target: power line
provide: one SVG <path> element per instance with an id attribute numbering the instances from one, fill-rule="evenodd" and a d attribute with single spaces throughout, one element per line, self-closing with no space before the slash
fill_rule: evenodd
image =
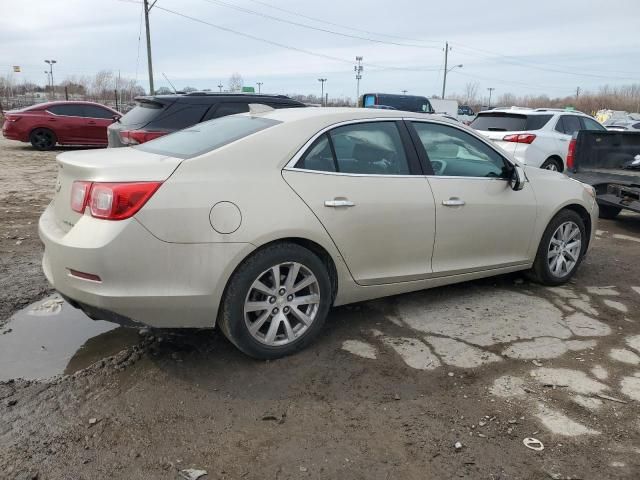
<path id="1" fill-rule="evenodd" d="M 273 5 L 269 4 L 269 3 L 257 0 L 248 0 L 253 3 L 257 4 L 286 13 L 303 18 L 305 18 L 320 23 L 367 34 L 382 37 L 393 38 L 406 41 L 415 42 L 432 43 L 437 44 L 441 43 L 431 40 L 421 40 L 404 37 L 359 29 L 354 27 L 328 21 L 296 12 Z"/>
<path id="2" fill-rule="evenodd" d="M 583 72 L 563 70 L 547 68 L 539 65 L 546 65 L 543 63 L 527 62 L 510 56 L 466 46 L 458 43 L 456 44 L 460 49 L 477 52 L 486 58 L 499 58 L 506 59 L 506 63 L 510 63 L 517 66 L 551 72 L 565 74 L 574 75 L 583 77 L 585 76 L 613 80 L 637 80 L 637 78 L 625 77 L 613 77 L 609 75 L 604 75 L 592 74 Z"/>
<path id="3" fill-rule="evenodd" d="M 188 15 L 180 12 L 156 5 L 154 8 L 198 23 L 206 25 L 213 28 L 240 36 L 271 45 L 301 53 L 331 60 L 352 65 L 352 61 L 338 57 L 332 56 L 285 44 L 244 32 L 239 31 Z M 412 71 L 426 71 L 437 70 L 433 67 L 406 67 L 386 66 L 369 63 L 369 66 L 379 70 Z"/>
<path id="4" fill-rule="evenodd" d="M 413 44 L 408 44 L 382 40 L 339 32 L 302 23 L 284 19 L 260 12 L 224 2 L 219 0 L 204 0 L 205 2 L 233 9 L 245 13 L 258 16 L 279 22 L 294 25 L 300 27 L 322 32 L 343 37 L 367 41 L 379 44 L 383 44 L 396 46 L 429 49 L 434 49 L 439 47 Z"/>

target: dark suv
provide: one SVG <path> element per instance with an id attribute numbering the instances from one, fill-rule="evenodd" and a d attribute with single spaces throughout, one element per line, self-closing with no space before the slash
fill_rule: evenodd
<path id="1" fill-rule="evenodd" d="M 289 108 L 304 107 L 304 104 L 283 95 L 246 94 L 213 93 L 203 92 L 192 92 L 194 93 L 137 97 L 135 107 L 108 128 L 108 147 L 120 147 L 140 144 L 158 137 L 190 126 L 201 122 L 225 116 L 249 111 L 249 104 L 260 104 L 269 106 L 273 108 Z"/>

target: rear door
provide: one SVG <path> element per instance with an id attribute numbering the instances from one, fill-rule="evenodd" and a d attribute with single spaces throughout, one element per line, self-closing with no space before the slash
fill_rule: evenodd
<path id="1" fill-rule="evenodd" d="M 450 275 L 522 264 L 529 262 L 532 234 L 534 230 L 537 208 L 534 193 L 528 183 L 522 191 L 514 191 L 510 186 L 511 164 L 500 154 L 484 142 L 459 127 L 431 122 L 412 121 L 414 138 L 422 156 L 430 164 L 434 174 L 427 177 L 435 199 L 436 229 L 432 266 L 434 275 Z"/>
<path id="2" fill-rule="evenodd" d="M 83 107 L 84 115 L 86 119 L 86 134 L 85 138 L 87 142 L 102 145 L 107 144 L 107 128 L 114 121 L 113 118 L 114 113 L 107 109 L 96 105 L 84 105 Z"/>
<path id="3" fill-rule="evenodd" d="M 568 147 L 574 133 L 582 129 L 583 128 L 579 117 L 575 115 L 560 115 L 555 128 L 556 148 L 561 154 L 564 162 L 566 163 L 566 156 L 568 152 Z"/>
<path id="4" fill-rule="evenodd" d="M 52 114 L 47 120 L 47 122 L 55 133 L 60 143 L 74 144 L 82 144 L 85 137 L 86 127 L 86 121 L 84 115 L 83 105 L 79 104 L 68 104 L 64 105 L 53 105 L 46 110 Z"/>
<path id="5" fill-rule="evenodd" d="M 385 120 L 344 123 L 321 134 L 303 149 L 283 171 L 283 177 L 315 214 L 334 241 L 356 282 L 363 285 L 380 284 L 414 280 L 429 276 L 435 229 L 435 217 L 433 196 L 423 175 L 406 127 L 401 121 Z"/>

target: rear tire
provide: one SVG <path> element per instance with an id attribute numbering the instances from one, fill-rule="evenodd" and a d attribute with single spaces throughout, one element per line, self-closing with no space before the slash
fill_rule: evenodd
<path id="1" fill-rule="evenodd" d="M 540 168 L 543 169 L 554 171 L 562 172 L 563 171 L 563 167 L 561 162 L 557 159 L 553 158 L 549 158 L 542 164 Z"/>
<path id="2" fill-rule="evenodd" d="M 599 205 L 599 218 L 608 219 L 614 219 L 622 210 L 622 208 L 613 206 L 605 205 Z"/>
<path id="3" fill-rule="evenodd" d="M 35 149 L 41 151 L 45 151 L 50 150 L 54 148 L 57 142 L 57 138 L 53 131 L 46 128 L 37 128 L 32 131 L 29 138 L 32 145 Z"/>
<path id="4" fill-rule="evenodd" d="M 227 286 L 218 321 L 221 331 L 234 345 L 247 355 L 259 359 L 274 359 L 293 354 L 304 348 L 317 337 L 324 323 L 332 302 L 332 290 L 328 271 L 322 260 L 312 252 L 296 244 L 287 242 L 270 245 L 252 255 L 243 262 L 232 276 Z"/>
<path id="5" fill-rule="evenodd" d="M 583 258 L 588 239 L 583 219 L 573 210 L 561 210 L 549 223 L 540 242 L 535 260 L 529 276 L 534 280 L 544 285 L 553 286 L 564 284 L 575 274 Z"/>

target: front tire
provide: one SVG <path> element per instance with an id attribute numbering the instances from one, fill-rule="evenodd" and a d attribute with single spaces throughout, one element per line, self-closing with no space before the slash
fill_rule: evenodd
<path id="1" fill-rule="evenodd" d="M 557 159 L 553 158 L 549 158 L 542 164 L 540 168 L 543 169 L 554 171 L 562 172 L 563 171 L 563 167 L 561 162 Z"/>
<path id="2" fill-rule="evenodd" d="M 573 210 L 562 210 L 549 223 L 541 239 L 531 273 L 533 279 L 545 285 L 554 286 L 566 283 L 576 272 L 582 260 L 588 240 L 583 219 Z"/>
<path id="3" fill-rule="evenodd" d="M 37 128 L 32 131 L 29 137 L 31 145 L 37 150 L 42 151 L 50 150 L 54 148 L 57 142 L 57 138 L 53 131 L 46 128 Z"/>
<path id="4" fill-rule="evenodd" d="M 258 251 L 244 261 L 232 276 L 226 290 L 219 318 L 219 325 L 224 335 L 245 354 L 258 359 L 274 359 L 293 354 L 307 346 L 319 333 L 324 323 L 332 302 L 332 291 L 328 271 L 322 260 L 309 250 L 293 243 L 277 243 Z"/>

